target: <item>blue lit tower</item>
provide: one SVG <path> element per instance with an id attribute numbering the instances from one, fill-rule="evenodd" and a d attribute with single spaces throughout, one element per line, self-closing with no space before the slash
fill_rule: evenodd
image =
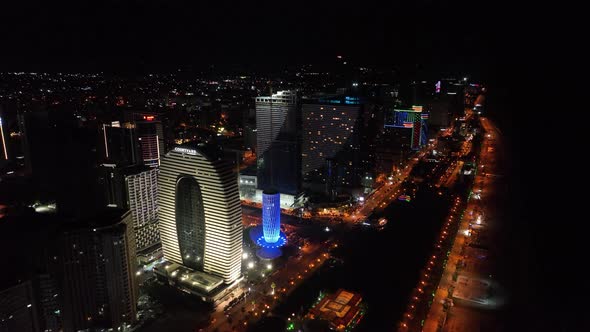
<path id="1" fill-rule="evenodd" d="M 286 235 L 281 231 L 280 218 L 280 193 L 274 190 L 265 190 L 262 195 L 262 225 L 251 229 L 250 234 L 251 239 L 256 243 L 259 248 L 256 255 L 262 259 L 273 259 L 282 255 L 281 247 L 285 245 L 287 241 Z"/>
<path id="2" fill-rule="evenodd" d="M 277 191 L 269 190 L 263 192 L 262 203 L 262 220 L 264 240 L 270 244 L 275 243 L 279 240 L 280 230 L 280 195 Z"/>
<path id="3" fill-rule="evenodd" d="M 256 243 L 259 248 L 257 251 L 257 255 L 262 259 L 273 259 L 282 255 L 281 247 L 285 245 L 287 241 L 286 235 L 281 231 L 280 216 L 280 193 L 271 189 L 269 190 L 265 190 L 262 195 L 262 225 L 251 229 L 250 236 L 252 240 Z"/>

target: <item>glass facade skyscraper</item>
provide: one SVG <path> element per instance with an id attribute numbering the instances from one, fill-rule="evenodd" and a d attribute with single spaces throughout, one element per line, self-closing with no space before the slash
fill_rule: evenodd
<path id="1" fill-rule="evenodd" d="M 280 91 L 270 96 L 255 97 L 256 107 L 257 147 L 257 175 L 258 189 L 264 190 L 273 189 L 284 194 L 296 195 L 300 193 L 301 183 L 301 156 L 300 137 L 301 119 L 297 103 L 297 96 L 295 91 Z"/>

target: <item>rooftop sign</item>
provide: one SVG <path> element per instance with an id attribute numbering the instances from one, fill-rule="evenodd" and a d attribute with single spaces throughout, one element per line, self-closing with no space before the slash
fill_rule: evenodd
<path id="1" fill-rule="evenodd" d="M 192 155 L 197 155 L 197 151 L 193 149 L 181 147 L 175 147 L 173 150 L 173 151 L 182 153 Z"/>

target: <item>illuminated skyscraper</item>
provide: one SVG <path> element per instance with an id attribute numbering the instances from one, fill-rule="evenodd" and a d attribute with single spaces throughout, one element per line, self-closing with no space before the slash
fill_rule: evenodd
<path id="1" fill-rule="evenodd" d="M 156 167 L 160 165 L 160 140 L 158 134 L 158 124 L 161 128 L 161 124 L 159 121 L 147 120 L 148 121 L 136 122 L 135 124 L 139 143 L 141 150 L 141 157 L 145 165 L 152 167 Z"/>
<path id="2" fill-rule="evenodd" d="M 262 190 L 274 189 L 283 194 L 297 195 L 300 191 L 301 183 L 301 168 L 299 128 L 301 124 L 297 104 L 297 96 L 295 91 L 280 91 L 270 96 L 255 97 L 256 107 L 257 147 L 257 176 L 258 188 Z"/>
<path id="3" fill-rule="evenodd" d="M 262 212 L 262 216 L 263 232 L 264 238 L 267 243 L 275 243 L 279 240 L 280 230 L 280 194 L 275 191 L 263 191 Z"/>
<path id="4" fill-rule="evenodd" d="M 393 116 L 386 122 L 385 127 L 400 128 L 405 128 L 412 129 L 410 147 L 415 150 L 426 144 L 427 140 L 427 122 L 429 115 L 427 112 L 423 112 L 423 106 L 414 105 L 411 109 L 394 109 L 394 113 L 389 113 Z"/>
<path id="5" fill-rule="evenodd" d="M 130 112 L 124 112 L 123 121 L 114 121 L 102 125 L 104 145 L 104 153 L 105 161 L 119 165 L 143 164 L 151 167 L 155 167 L 159 166 L 160 156 L 166 154 L 163 125 L 158 114 Z"/>
<path id="6" fill-rule="evenodd" d="M 140 157 L 140 146 L 136 132 L 134 123 L 125 122 L 121 125 L 119 121 L 114 121 L 109 124 L 102 124 L 104 147 L 104 155 L 105 161 L 119 165 L 130 165 L 141 164 L 142 160 Z"/>
<path id="7" fill-rule="evenodd" d="M 335 158 L 336 154 L 345 148 L 349 148 L 352 143 L 352 137 L 361 109 L 361 105 L 332 105 L 328 103 L 316 104 L 302 104 L 302 170 L 304 175 L 325 165 L 327 159 Z"/>
<path id="8" fill-rule="evenodd" d="M 131 211 L 136 240 L 137 250 L 140 251 L 154 246 L 160 242 L 160 235 L 158 223 L 158 187 L 157 183 L 158 169 L 151 168 L 125 177 L 126 190 L 128 206 Z"/>
<path id="9" fill-rule="evenodd" d="M 354 195 L 362 186 L 362 178 L 373 169 L 372 162 L 373 145 L 371 139 L 376 131 L 371 129 L 374 121 L 374 106 L 361 98 L 354 96 L 337 95 L 324 98 L 302 105 L 302 172 L 305 189 L 316 192 L 323 191 L 328 195 L 333 196 L 340 192 L 347 192 Z"/>
<path id="10" fill-rule="evenodd" d="M 167 260 L 195 270 L 219 276 L 228 284 L 238 279 L 241 273 L 242 237 L 241 207 L 239 198 L 237 178 L 232 166 L 221 159 L 220 150 L 213 146 L 202 144 L 177 146 L 162 158 L 159 179 L 160 230 L 164 256 Z"/>

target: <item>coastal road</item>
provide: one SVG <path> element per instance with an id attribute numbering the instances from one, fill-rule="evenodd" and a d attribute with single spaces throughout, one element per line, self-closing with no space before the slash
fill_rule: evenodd
<path id="1" fill-rule="evenodd" d="M 482 212 L 481 206 L 481 201 L 485 199 L 491 189 L 492 191 L 490 178 L 485 175 L 485 171 L 478 173 L 474 182 L 474 191 L 480 194 L 479 199 L 471 199 L 467 206 L 463 219 L 460 224 L 459 229 L 446 266 L 436 291 L 434 299 L 422 331 L 427 332 L 435 332 L 439 331 L 439 326 L 443 328 L 442 331 L 446 331 L 445 325 L 448 318 L 447 316 L 448 312 L 443 305 L 445 299 L 450 298 L 452 294 L 449 293 L 449 289 L 455 286 L 453 279 L 453 275 L 457 269 L 457 264 L 462 257 L 461 252 L 468 238 L 464 231 L 469 230 L 469 223 L 475 219 L 478 214 Z M 481 124 L 485 131 L 483 144 L 480 154 L 480 165 L 484 165 L 486 171 L 493 171 L 495 167 L 494 160 L 494 154 L 497 150 L 499 142 L 499 132 L 495 125 L 486 118 L 480 118 Z M 449 310 L 454 314 L 454 324 L 453 329 L 457 330 L 456 323 L 461 322 L 467 326 L 474 326 L 473 317 L 469 317 L 470 310 L 455 310 L 451 307 Z"/>

